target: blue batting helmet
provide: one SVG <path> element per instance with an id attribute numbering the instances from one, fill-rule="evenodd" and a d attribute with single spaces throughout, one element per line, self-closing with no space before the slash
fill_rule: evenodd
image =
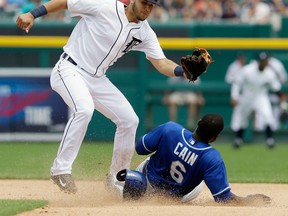
<path id="1" fill-rule="evenodd" d="M 116 176 L 117 180 L 120 181 L 125 181 L 125 182 L 123 190 L 123 198 L 126 199 L 131 199 L 136 200 L 143 196 L 145 194 L 147 187 L 147 182 L 146 178 L 144 174 L 138 171 L 125 169 L 120 171 L 119 171 Z"/>

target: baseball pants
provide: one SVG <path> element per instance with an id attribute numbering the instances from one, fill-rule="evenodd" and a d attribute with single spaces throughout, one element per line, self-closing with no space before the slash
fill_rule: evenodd
<path id="1" fill-rule="evenodd" d="M 249 118 L 253 111 L 255 111 L 262 120 L 263 124 L 267 126 L 268 124 L 271 128 L 272 127 L 274 123 L 274 118 L 270 101 L 269 100 L 268 96 L 264 95 L 260 95 L 255 98 L 250 99 L 245 97 L 240 98 L 239 104 L 235 107 L 234 108 L 232 116 L 231 124 L 231 128 L 235 131 L 236 131 L 242 128 L 247 128 L 249 123 Z"/>
<path id="2" fill-rule="evenodd" d="M 52 89 L 58 93 L 73 112 L 65 128 L 62 140 L 59 147 L 57 155 L 51 168 L 51 175 L 70 174 L 72 169 L 72 165 L 78 154 L 80 147 L 85 135 L 89 123 L 95 109 L 116 124 L 116 128 L 112 160 L 110 169 L 110 173 L 114 174 L 123 169 L 129 169 L 134 151 L 135 137 L 139 120 L 131 105 L 125 97 L 110 81 L 106 76 L 98 77 L 93 77 L 85 71 L 69 62 L 61 56 L 59 60 L 53 69 L 50 79 Z"/>

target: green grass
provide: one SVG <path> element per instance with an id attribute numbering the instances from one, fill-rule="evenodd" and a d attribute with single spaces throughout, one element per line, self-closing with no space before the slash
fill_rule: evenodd
<path id="1" fill-rule="evenodd" d="M 36 143 L 11 143 L 0 143 L 0 168 L 1 172 L 0 175 L 0 179 L 45 179 L 49 177 L 49 169 L 48 169 L 52 162 L 57 150 L 57 146 L 55 144 L 47 143 L 42 144 Z"/>
<path id="2" fill-rule="evenodd" d="M 238 182 L 249 183 L 253 182 L 270 183 L 288 183 L 288 161 L 287 159 L 288 145 L 284 144 L 280 144 L 274 149 L 270 150 L 263 144 L 247 144 L 237 150 L 233 149 L 230 144 L 220 144 L 219 141 L 212 145 L 219 150 L 225 162 L 228 175 L 229 182 Z M 56 155 L 58 148 L 58 143 L 26 143 L 0 143 L 0 179 L 48 179 L 50 176 L 50 168 Z M 112 154 L 113 146 L 111 142 L 101 143 L 86 142 L 82 144 L 79 154 L 74 163 L 72 172 L 75 179 L 82 180 L 103 180 L 109 170 Z M 131 169 L 135 168 L 146 157 L 134 154 Z"/>
<path id="3" fill-rule="evenodd" d="M 265 144 L 246 144 L 241 148 L 237 150 L 228 145 L 220 145 L 215 147 L 220 151 L 225 163 L 227 170 L 229 182 L 248 183 L 288 183 L 288 162 L 287 158 L 288 146 L 284 144 L 278 146 L 274 149 L 268 149 Z"/>
<path id="4" fill-rule="evenodd" d="M 233 149 L 230 143 L 217 142 L 213 146 L 219 150 L 226 164 L 229 183 L 288 183 L 288 162 L 287 158 L 288 146 L 284 143 L 280 144 L 274 149 L 270 150 L 263 144 L 247 144 L 239 149 Z M 2 142 L 0 145 L 0 179 L 49 179 L 50 175 L 50 168 L 57 153 L 59 143 L 29 143 L 25 142 L 19 143 Z M 108 172 L 111 161 L 113 146 L 111 142 L 103 143 L 105 142 L 97 143 L 87 142 L 82 144 L 79 154 L 74 163 L 73 168 L 73 175 L 76 180 L 103 180 Z M 47 201 L 41 200 L 0 200 L 0 215 L 7 216 L 18 214 L 18 213 L 31 210 L 35 208 L 39 208 L 47 204 Z M 146 156 L 139 156 L 135 153 L 131 165 L 132 169 L 137 167 L 138 164 L 146 158 Z"/>
<path id="5" fill-rule="evenodd" d="M 49 179 L 50 175 L 50 168 L 56 156 L 59 144 L 57 143 L 26 143 L 28 142 L 18 143 L 2 142 L 0 145 L 0 179 Z M 111 142 L 107 143 L 104 142 L 100 143 L 87 142 L 82 144 L 78 157 L 77 157 L 73 166 L 73 175 L 75 179 L 86 180 L 103 180 L 109 170 L 109 167 L 111 162 L 113 146 Z M 132 167 L 136 167 L 145 157 L 137 156 L 133 158 Z"/>
<path id="6" fill-rule="evenodd" d="M 26 211 L 30 211 L 36 208 L 39 208 L 44 206 L 48 204 L 48 202 L 44 200 L 0 200 L 0 215 L 3 216 L 9 216 L 18 214 Z"/>

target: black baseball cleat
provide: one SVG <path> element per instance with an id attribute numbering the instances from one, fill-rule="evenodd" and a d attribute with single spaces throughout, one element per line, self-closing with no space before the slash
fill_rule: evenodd
<path id="1" fill-rule="evenodd" d="M 275 147 L 275 142 L 274 138 L 268 138 L 267 137 L 266 142 L 267 147 L 271 149 Z"/>
<path id="2" fill-rule="evenodd" d="M 64 191 L 65 193 L 72 194 L 70 193 L 75 194 L 77 192 L 77 188 L 71 175 L 72 174 L 62 174 L 58 175 L 51 175 L 51 181 L 52 179 L 54 183 L 59 186 L 60 190 Z"/>
<path id="3" fill-rule="evenodd" d="M 235 149 L 240 148 L 243 142 L 244 141 L 240 138 L 236 138 L 233 143 L 233 146 Z"/>

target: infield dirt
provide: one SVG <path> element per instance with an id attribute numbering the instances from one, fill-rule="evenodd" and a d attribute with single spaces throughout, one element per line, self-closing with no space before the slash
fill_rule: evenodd
<path id="1" fill-rule="evenodd" d="M 42 208 L 20 214 L 22 216 L 32 216 L 41 215 L 46 216 L 55 215 L 68 216 L 88 215 L 92 216 L 96 215 L 111 216 L 117 215 L 130 216 L 184 216 L 188 215 L 203 216 L 207 216 L 211 215 L 216 216 L 264 216 L 268 215 L 279 216 L 288 216 L 288 184 L 231 184 L 232 192 L 238 195 L 243 196 L 259 193 L 266 194 L 272 198 L 271 204 L 265 205 L 262 203 L 252 203 L 247 206 L 226 206 L 218 204 L 214 202 L 210 193 L 206 187 L 197 199 L 187 204 L 174 203 L 174 201 L 158 197 L 131 202 L 124 202 L 106 191 L 104 187 L 104 183 L 99 181 L 76 181 L 79 190 L 77 194 L 71 195 L 59 191 L 58 187 L 48 180 L 0 180 L 0 199 L 43 199 L 48 200 L 49 204 Z"/>

